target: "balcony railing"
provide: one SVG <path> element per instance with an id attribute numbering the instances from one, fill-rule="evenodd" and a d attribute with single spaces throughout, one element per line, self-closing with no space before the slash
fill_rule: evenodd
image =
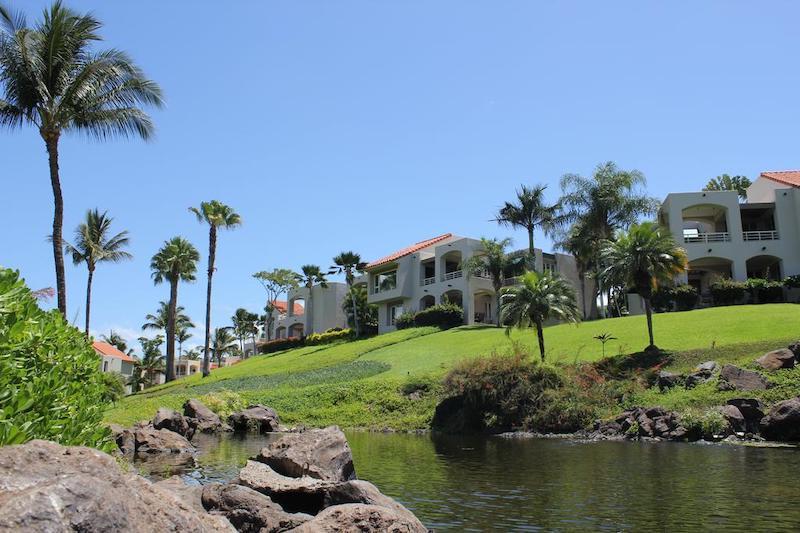
<path id="1" fill-rule="evenodd" d="M 460 278 L 464 275 L 462 270 L 457 270 L 452 272 L 447 273 L 442 276 L 442 281 L 452 280 L 455 279 Z"/>
<path id="2" fill-rule="evenodd" d="M 433 284 L 437 281 L 436 280 L 435 276 L 433 277 L 423 278 L 420 282 L 420 286 L 425 286 Z"/>
<path id="3" fill-rule="evenodd" d="M 743 232 L 743 240 L 748 241 L 777 240 L 778 238 L 778 234 L 777 230 L 767 230 L 765 231 L 747 231 Z"/>
<path id="4" fill-rule="evenodd" d="M 710 232 L 708 233 L 684 234 L 684 243 L 701 243 L 722 242 L 726 242 L 730 241 L 730 234 L 727 232 Z"/>
<path id="5" fill-rule="evenodd" d="M 486 279 L 490 279 L 491 281 L 492 277 L 488 270 L 487 270 L 483 269 L 473 275 L 476 277 Z"/>

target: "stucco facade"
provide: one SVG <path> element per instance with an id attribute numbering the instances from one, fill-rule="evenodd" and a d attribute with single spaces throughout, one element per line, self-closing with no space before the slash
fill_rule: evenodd
<path id="1" fill-rule="evenodd" d="M 285 313 L 276 312 L 271 338 L 299 337 L 313 333 L 320 333 L 332 328 L 339 327 L 343 328 L 347 327 L 347 319 L 341 305 L 347 296 L 347 284 L 339 282 L 328 282 L 326 287 L 315 285 L 310 291 L 306 286 L 290 290 L 287 296 L 287 309 Z"/>

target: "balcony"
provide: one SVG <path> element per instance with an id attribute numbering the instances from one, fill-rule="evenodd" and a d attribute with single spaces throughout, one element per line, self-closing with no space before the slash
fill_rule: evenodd
<path id="1" fill-rule="evenodd" d="M 474 274 L 474 276 L 479 278 L 492 280 L 492 278 L 491 274 L 488 271 L 484 269 Z"/>
<path id="2" fill-rule="evenodd" d="M 461 270 L 456 270 L 451 272 L 445 273 L 442 277 L 442 281 L 446 281 L 455 279 L 463 277 L 463 271 Z"/>
<path id="3" fill-rule="evenodd" d="M 430 277 L 422 279 L 421 278 L 420 285 L 420 286 L 424 286 L 431 285 L 437 282 L 436 281 L 435 275 L 434 277 Z"/>
<path id="4" fill-rule="evenodd" d="M 743 241 L 754 241 L 775 240 L 779 239 L 777 230 L 766 230 L 764 231 L 747 231 L 743 232 Z"/>
<path id="5" fill-rule="evenodd" d="M 684 230 L 684 243 L 709 243 L 728 242 L 731 240 L 729 232 L 715 232 L 701 233 Z"/>

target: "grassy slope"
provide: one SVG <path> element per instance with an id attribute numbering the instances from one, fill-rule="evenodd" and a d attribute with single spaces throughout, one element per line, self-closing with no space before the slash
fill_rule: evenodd
<path id="1" fill-rule="evenodd" d="M 245 401 L 269 404 L 280 412 L 285 422 L 318 425 L 336 423 L 343 426 L 388 427 L 407 429 L 427 427 L 437 399 L 434 391 L 418 400 L 407 399 L 398 389 L 409 379 L 438 379 L 455 362 L 464 358 L 505 351 L 513 339 L 536 350 L 535 337 L 530 331 L 514 332 L 509 340 L 502 329 L 487 327 L 465 327 L 443 332 L 427 328 L 400 331 L 360 341 L 326 346 L 306 347 L 267 356 L 254 357 L 235 366 L 218 370 L 204 380 L 198 376 L 183 379 L 125 399 L 107 413 L 107 421 L 127 424 L 150 417 L 159 406 L 178 408 L 187 398 L 225 389 L 236 391 Z M 800 318 L 800 307 L 789 303 L 757 306 L 740 306 L 655 315 L 654 320 L 656 343 L 663 348 L 675 352 L 675 369 L 689 368 L 704 360 L 748 363 L 766 350 L 783 346 L 795 336 Z M 549 360 L 564 363 L 601 358 L 600 343 L 591 337 L 608 331 L 619 339 L 606 344 L 607 355 L 634 352 L 647 344 L 644 317 L 638 316 L 589 322 L 579 325 L 558 325 L 547 328 L 545 332 Z M 714 391 L 660 393 L 648 391 L 632 398 L 638 402 L 681 406 L 696 405 L 718 399 Z"/>

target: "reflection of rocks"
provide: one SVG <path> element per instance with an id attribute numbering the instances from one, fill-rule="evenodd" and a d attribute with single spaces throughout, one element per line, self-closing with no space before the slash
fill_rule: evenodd
<path id="1" fill-rule="evenodd" d="M 756 372 L 743 369 L 730 364 L 725 364 L 720 373 L 719 390 L 741 390 L 745 391 L 754 390 L 763 390 L 769 388 L 769 382 L 762 376 Z"/>
<path id="2" fill-rule="evenodd" d="M 246 409 L 230 415 L 228 422 L 234 431 L 241 432 L 256 432 L 261 434 L 271 432 L 278 431 L 280 427 L 280 421 L 276 411 L 268 407 L 261 405 L 251 405 Z"/>
<path id="3" fill-rule="evenodd" d="M 792 441 L 800 441 L 800 397 L 779 402 L 772 407 L 767 415 L 760 422 L 761 433 L 763 437 L 769 440 Z"/>
<path id="4" fill-rule="evenodd" d="M 418 522 L 412 522 L 388 508 L 375 505 L 357 504 L 345 504 L 330 507 L 321 512 L 312 520 L 293 530 L 298 533 L 343 532 L 357 532 L 376 531 L 396 533 L 405 532 L 421 532 L 428 531 L 423 527 L 419 527 Z"/>
<path id="5" fill-rule="evenodd" d="M 206 510 L 214 514 L 224 515 L 239 532 L 268 533 L 286 531 L 302 524 L 312 518 L 308 515 L 287 513 L 267 496 L 245 486 L 230 484 L 212 484 L 202 487 L 202 503 Z"/>
<path id="6" fill-rule="evenodd" d="M 219 416 L 197 399 L 189 399 L 183 404 L 184 416 L 188 418 L 188 422 L 194 431 L 206 433 L 212 433 L 222 431 L 229 431 L 230 427 L 222 422 Z"/>
<path id="7" fill-rule="evenodd" d="M 256 460 L 264 463 L 280 474 L 292 477 L 299 477 L 305 475 L 315 478 L 330 481 L 344 481 L 356 478 L 350 447 L 342 431 L 336 425 L 325 428 L 309 430 L 301 433 L 286 434 L 281 438 L 268 444 L 257 456 Z"/>

